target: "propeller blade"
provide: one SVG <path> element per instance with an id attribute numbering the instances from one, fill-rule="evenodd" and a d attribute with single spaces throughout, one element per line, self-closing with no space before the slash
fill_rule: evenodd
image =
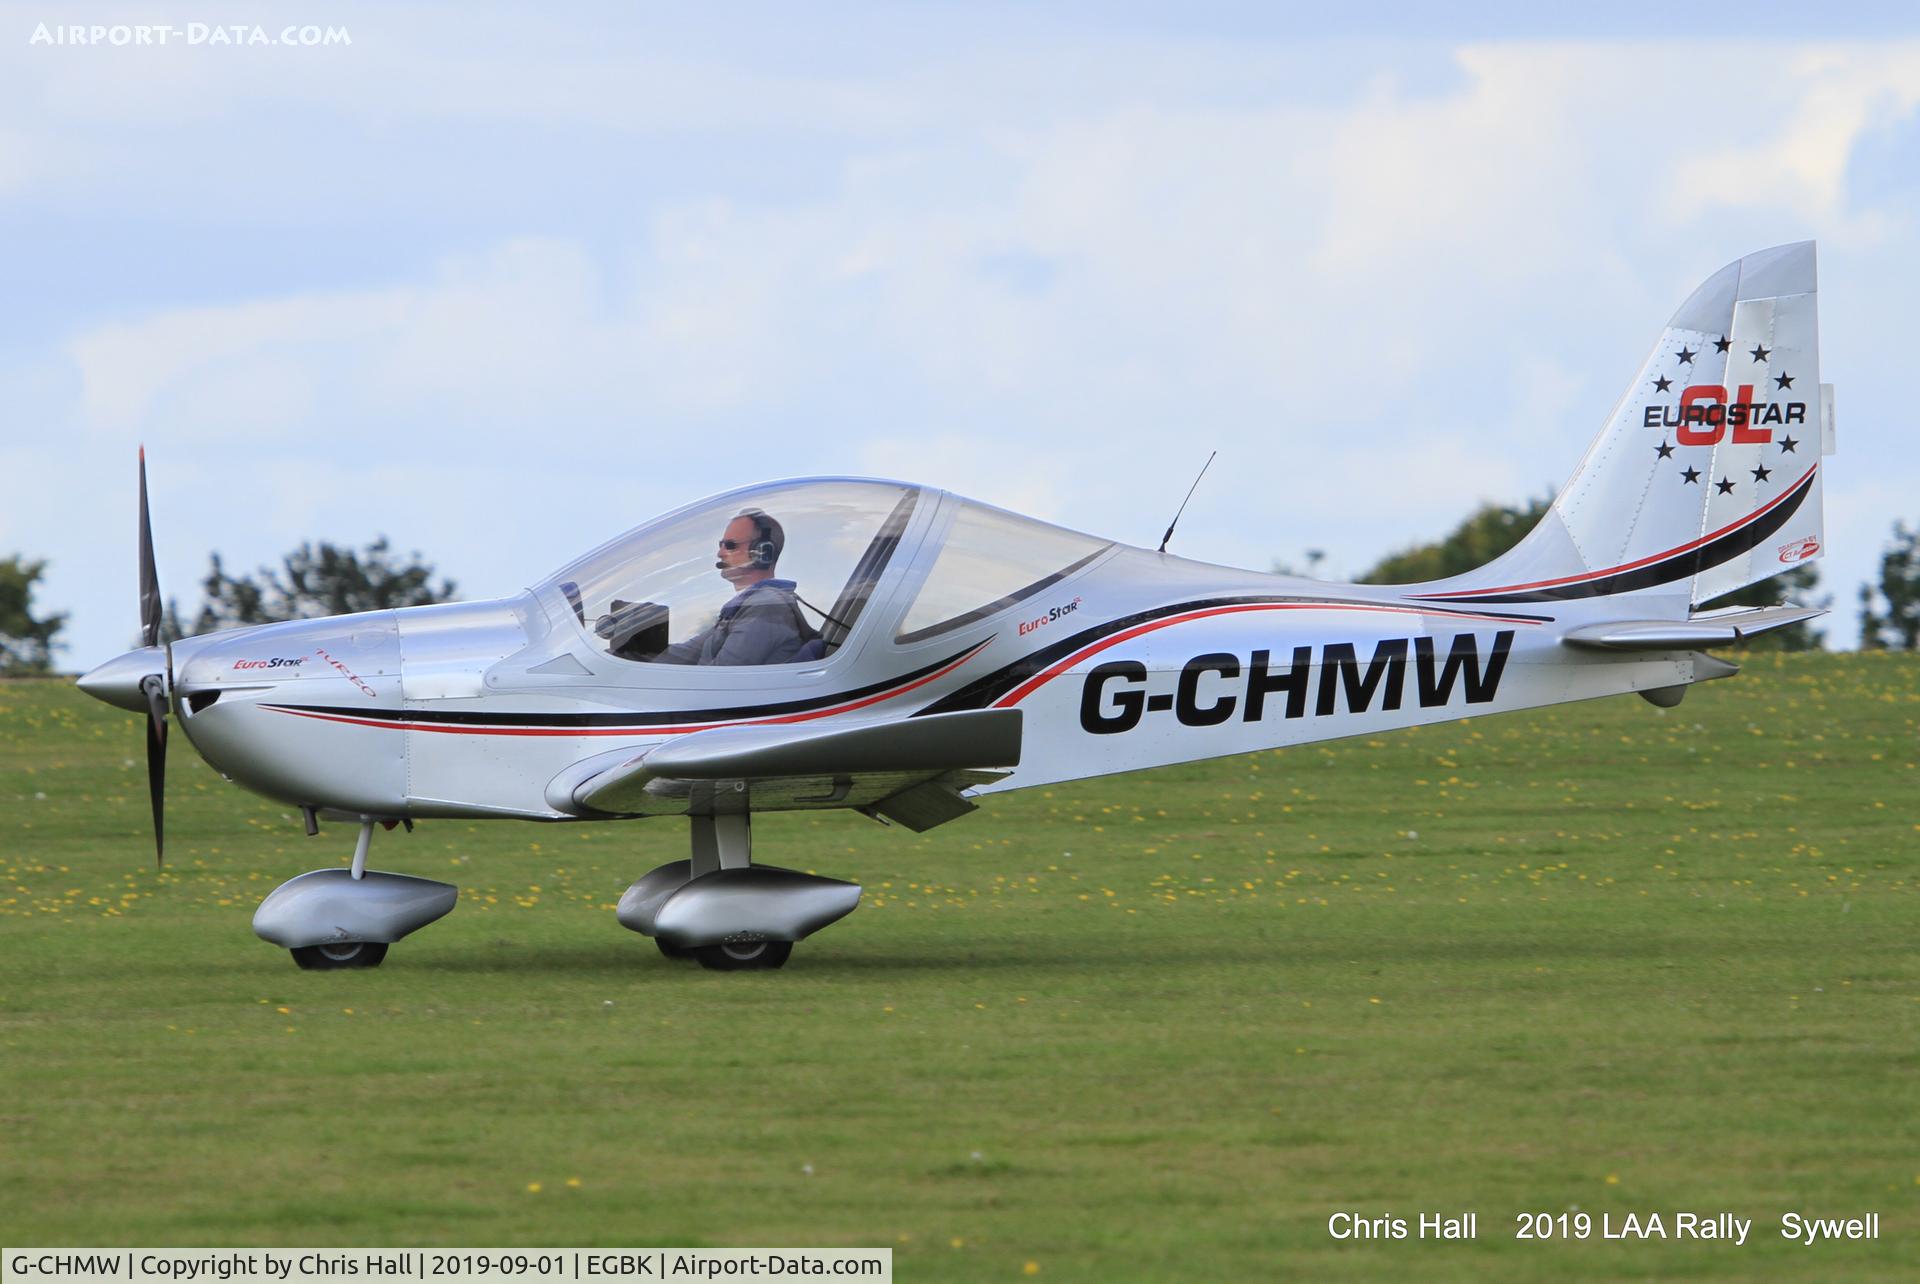
<path id="1" fill-rule="evenodd" d="M 147 767 L 155 836 L 157 867 L 164 864 L 164 826 L 163 822 L 165 763 L 168 728 L 168 705 L 165 680 L 158 675 L 150 675 L 141 682 L 141 689 L 147 700 Z"/>
<path id="2" fill-rule="evenodd" d="M 148 499 L 144 449 L 142 445 L 139 454 L 139 590 L 143 647 L 152 647 L 158 643 L 163 610 L 153 549 Z"/>

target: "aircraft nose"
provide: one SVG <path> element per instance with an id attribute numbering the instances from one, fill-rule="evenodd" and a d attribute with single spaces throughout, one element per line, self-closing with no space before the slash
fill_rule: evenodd
<path id="1" fill-rule="evenodd" d="M 145 712 L 148 708 L 147 698 L 141 688 L 142 681 L 149 676 L 165 676 L 168 667 L 165 652 L 160 646 L 135 649 L 99 665 L 77 680 L 77 685 L 89 695 L 106 703 L 134 712 Z"/>
<path id="2" fill-rule="evenodd" d="M 208 763 L 233 780 L 261 794 L 292 804 L 387 815 L 402 814 L 406 788 L 406 736 L 384 731 L 369 735 L 358 725 L 305 716 L 298 705 L 346 706 L 349 711 L 397 709 L 400 705 L 399 637 L 393 611 L 363 615 L 273 623 L 177 643 L 173 655 L 183 730 Z"/>

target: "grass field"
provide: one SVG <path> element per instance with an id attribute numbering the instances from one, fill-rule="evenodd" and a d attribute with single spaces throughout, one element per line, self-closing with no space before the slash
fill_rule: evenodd
<path id="1" fill-rule="evenodd" d="M 153 870 L 139 722 L 60 683 L 0 683 L 0 1243 L 20 1244 L 892 1245 L 900 1280 L 1349 1278 L 1706 1276 L 1911 1279 L 1920 1260 L 1919 661 L 1904 657 L 1761 657 L 1668 712 L 1625 698 L 1015 794 L 923 837 L 846 816 L 766 818 L 755 828 L 763 859 L 862 881 L 869 899 L 775 974 L 715 974 L 665 960 L 614 922 L 612 904 L 633 876 L 684 851 L 684 825 L 543 826 L 438 822 L 375 839 L 373 865 L 459 882 L 461 905 L 370 972 L 304 973 L 248 931 L 252 907 L 281 879 L 350 854 L 348 827 L 308 840 L 285 810 L 224 784 L 175 737 L 166 873 Z M 1518 1212 L 1732 1212 L 1755 1221 L 1749 1242 L 1516 1242 Z M 1334 1242 L 1328 1214 L 1478 1210 L 1476 1242 Z M 1778 1235 L 1787 1210 L 1830 1216 L 1882 1213 L 1882 1239 L 1802 1247 Z"/>

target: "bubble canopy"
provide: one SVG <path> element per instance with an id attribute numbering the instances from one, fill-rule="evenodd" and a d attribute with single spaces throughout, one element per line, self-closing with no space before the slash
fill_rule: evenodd
<path id="1" fill-rule="evenodd" d="M 887 481 L 833 478 L 768 483 L 712 497 L 642 525 L 584 556 L 535 587 L 564 599 L 596 647 L 616 660 L 665 665 L 764 665 L 816 663 L 832 656 L 853 632 L 890 570 L 905 573 L 911 599 L 892 639 L 898 645 L 917 644 L 989 621 L 1084 569 L 1114 544 L 934 489 Z"/>
<path id="2" fill-rule="evenodd" d="M 817 661 L 829 657 L 850 634 L 895 553 L 917 506 L 932 499 L 915 486 L 879 481 L 828 479 L 766 484 L 710 498 L 635 528 L 570 564 L 535 588 L 560 592 L 599 647 L 619 660 L 677 664 L 769 664 Z"/>

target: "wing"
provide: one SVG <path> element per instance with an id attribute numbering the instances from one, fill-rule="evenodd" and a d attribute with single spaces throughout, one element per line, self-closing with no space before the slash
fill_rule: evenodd
<path id="1" fill-rule="evenodd" d="M 738 810 L 736 795 L 744 793 L 751 811 L 853 808 L 922 831 L 975 810 L 961 790 L 1005 777 L 1020 762 L 1022 715 L 1019 709 L 988 709 L 835 728 L 765 725 L 721 728 L 689 734 L 641 752 L 622 751 L 588 760 L 552 782 L 547 800 L 559 810 L 582 816 L 646 816 L 708 811 L 721 798 Z"/>

